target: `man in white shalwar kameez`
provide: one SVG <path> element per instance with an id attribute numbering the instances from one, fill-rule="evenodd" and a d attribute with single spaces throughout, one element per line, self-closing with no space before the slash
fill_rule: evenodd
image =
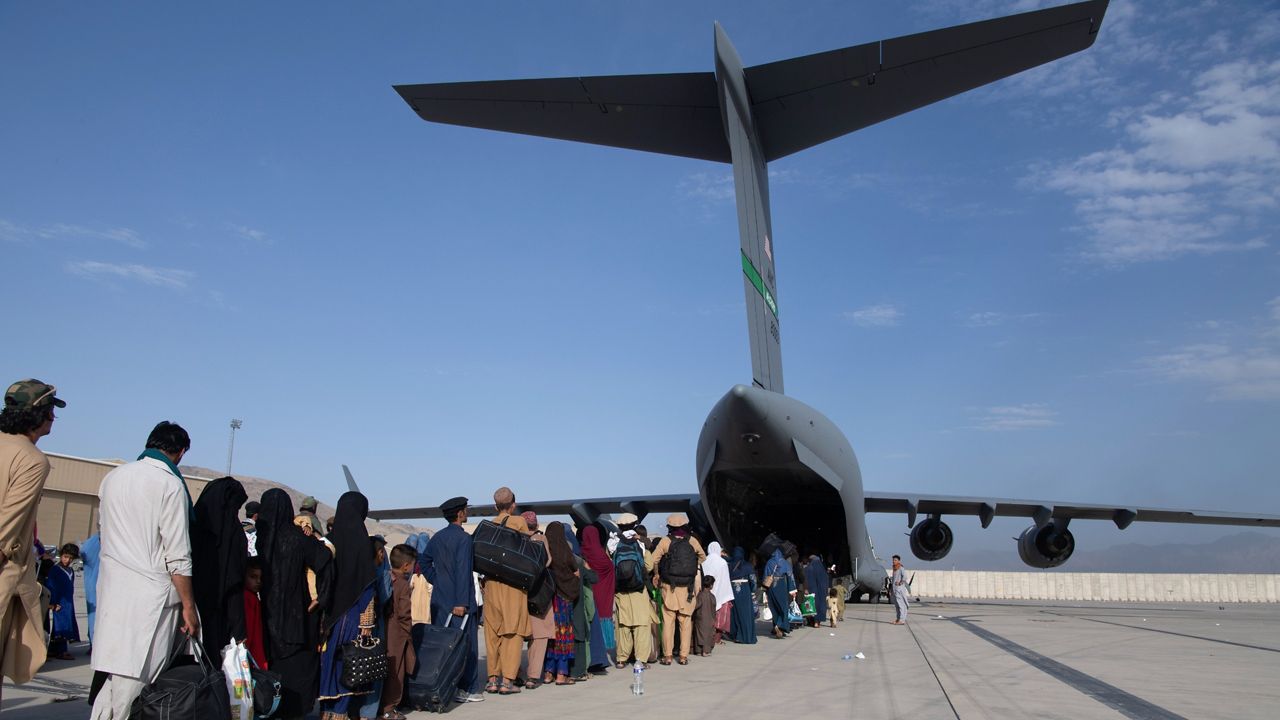
<path id="1" fill-rule="evenodd" d="M 186 431 L 174 423 L 162 422 L 153 430 L 140 460 L 116 468 L 104 478 L 99 489 L 101 545 L 96 628 L 92 651 L 92 668 L 110 674 L 94 702 L 91 720 L 124 720 L 140 692 L 165 669 L 180 631 L 190 636 L 198 636 L 199 623 L 191 582 L 192 569 L 189 533 L 191 499 L 177 466 L 191 443 Z"/>

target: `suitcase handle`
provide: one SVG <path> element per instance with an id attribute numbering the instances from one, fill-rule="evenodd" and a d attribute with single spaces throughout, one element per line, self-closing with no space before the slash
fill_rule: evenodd
<path id="1" fill-rule="evenodd" d="M 459 627 L 460 630 L 465 629 L 468 619 L 469 621 L 470 614 L 465 614 L 461 617 L 463 617 L 462 623 Z M 444 627 L 451 627 L 450 624 L 454 616 L 451 612 L 449 616 L 446 620 Z"/>

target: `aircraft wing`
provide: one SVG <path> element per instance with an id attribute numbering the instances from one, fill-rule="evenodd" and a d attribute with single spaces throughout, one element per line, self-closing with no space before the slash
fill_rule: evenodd
<path id="1" fill-rule="evenodd" d="M 397 85 L 395 89 L 421 118 L 428 121 L 576 141 L 729 163 L 731 156 L 723 127 L 714 72 L 634 75 Z"/>
<path id="2" fill-rule="evenodd" d="M 1231 513 L 1212 511 L 1069 503 L 1050 501 L 866 492 L 864 504 L 866 513 L 905 513 L 908 527 L 914 527 L 917 515 L 976 515 L 985 529 L 994 517 L 1024 517 L 1033 519 L 1038 526 L 1052 519 L 1110 520 L 1123 530 L 1135 521 L 1259 527 L 1280 527 L 1280 516 L 1248 513 Z"/>
<path id="3" fill-rule="evenodd" d="M 746 68 L 746 80 L 767 162 L 1087 48 L 1094 42 L 1109 0 L 1092 0 L 947 28 Z"/>
<path id="4" fill-rule="evenodd" d="M 602 514 L 632 512 L 642 519 L 650 512 L 690 512 L 691 505 L 699 498 L 698 494 L 678 494 L 674 495 L 663 495 L 543 501 L 531 501 L 517 500 L 517 505 L 521 512 L 531 510 L 540 515 L 567 515 L 592 519 Z M 369 511 L 369 517 L 378 520 L 396 520 L 426 518 L 441 518 L 439 506 L 375 510 Z M 476 503 L 469 509 L 469 515 L 477 517 L 495 516 L 497 512 L 491 503 Z"/>

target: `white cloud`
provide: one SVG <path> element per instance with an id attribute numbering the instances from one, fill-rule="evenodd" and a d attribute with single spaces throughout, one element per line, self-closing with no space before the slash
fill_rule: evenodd
<path id="1" fill-rule="evenodd" d="M 974 419 L 974 424 L 966 429 L 989 431 L 1008 431 L 1050 427 L 1058 424 L 1055 418 L 1058 414 L 1043 403 L 1031 403 L 1011 406 L 997 406 L 986 408 Z"/>
<path id="2" fill-rule="evenodd" d="M 1216 342 L 1191 344 L 1175 348 L 1170 351 L 1140 359 L 1138 365 L 1142 371 L 1162 381 L 1199 383 L 1211 387 L 1209 398 L 1213 400 L 1244 400 L 1265 401 L 1280 400 L 1280 349 L 1276 342 L 1280 337 L 1280 296 L 1266 303 L 1266 316 L 1248 331 L 1237 333 L 1224 333 Z M 1209 330 L 1218 331 L 1223 329 L 1215 323 Z"/>
<path id="3" fill-rule="evenodd" d="M 256 242 L 263 243 L 270 243 L 270 239 L 266 232 L 251 227 L 228 223 L 229 228 L 239 237 Z"/>
<path id="4" fill-rule="evenodd" d="M 1216 400 L 1280 400 L 1280 354 L 1271 348 L 1257 347 L 1241 350 L 1218 344 L 1204 344 L 1181 347 L 1169 353 L 1146 358 L 1140 362 L 1146 370 L 1160 378 L 1170 381 L 1191 381 L 1209 384 L 1213 388 L 1209 398 Z"/>
<path id="5" fill-rule="evenodd" d="M 698 172 L 690 175 L 681 180 L 678 187 L 686 196 L 695 199 L 717 203 L 728 202 L 734 200 L 735 194 L 733 175 L 727 172 Z"/>
<path id="6" fill-rule="evenodd" d="M 7 220 L 0 220 L 0 240 L 13 242 L 52 241 L 66 239 L 80 239 L 105 240 L 121 244 L 134 249 L 146 248 L 147 244 L 136 230 L 124 227 L 94 227 L 65 223 L 58 223 L 32 228 L 17 225 Z"/>
<path id="7" fill-rule="evenodd" d="M 1146 107 L 1114 110 L 1111 116 L 1121 124 L 1123 135 L 1115 146 L 1054 167 L 1035 169 L 1028 181 L 1039 187 L 1058 190 L 1078 199 L 1075 207 L 1086 242 L 1080 254 L 1085 260 L 1114 267 L 1197 254 L 1249 251 L 1266 247 L 1274 232 L 1268 215 L 1280 206 L 1280 63 L 1262 51 L 1253 59 L 1242 57 L 1210 66 L 1187 80 L 1188 91 L 1162 93 Z"/>
<path id="8" fill-rule="evenodd" d="M 149 266 L 138 264 L 119 264 L 94 261 L 79 261 L 67 264 L 66 268 L 68 272 L 83 277 L 102 280 L 124 280 L 173 289 L 185 288 L 195 274 L 182 270 Z"/>
<path id="9" fill-rule="evenodd" d="M 1013 314 L 991 311 L 982 311 L 969 314 L 963 321 L 963 326 L 975 328 L 1000 326 L 1010 322 L 1031 320 L 1041 317 L 1041 313 L 1029 313 Z"/>
<path id="10" fill-rule="evenodd" d="M 889 327 L 899 325 L 904 313 L 891 304 L 880 304 L 853 311 L 846 312 L 845 316 L 861 327 Z"/>

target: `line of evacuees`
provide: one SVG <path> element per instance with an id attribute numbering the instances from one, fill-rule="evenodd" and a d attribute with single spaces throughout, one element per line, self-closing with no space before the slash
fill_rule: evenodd
<path id="1" fill-rule="evenodd" d="M 479 703 L 486 693 L 509 695 L 546 684 L 571 685 L 633 662 L 686 665 L 690 655 L 707 657 L 722 641 L 755 644 L 757 618 L 771 619 L 773 637 L 784 638 L 799 624 L 836 623 L 844 607 L 842 587 L 830 583 L 829 571 L 815 555 L 796 573 L 783 547 L 772 552 L 760 580 L 742 547 L 727 553 L 714 541 L 705 550 L 683 514 L 669 515 L 665 536 L 652 538 L 632 513 L 619 516 L 616 534 L 597 523 L 574 529 L 558 521 L 541 528 L 533 511 L 515 515 L 515 495 L 506 487 L 495 493 L 496 520 L 544 544 L 558 591 L 544 616 L 530 615 L 524 591 L 474 574 L 466 498 L 453 498 L 440 507 L 449 527 L 432 536 L 417 533 L 388 551 L 383 537 L 366 535 L 367 500 L 360 493 L 345 493 L 328 523 L 316 516 L 316 499 L 307 497 L 295 516 L 288 494 L 276 488 L 250 503 L 240 482 L 226 476 L 210 482 L 194 505 L 192 522 L 193 580 L 206 654 L 215 659 L 231 639 L 241 639 L 258 664 L 281 675 L 284 692 L 278 717 L 303 717 L 319 702 L 323 718 L 402 718 L 401 707 L 413 707 L 404 693 L 406 676 L 414 671 L 417 626 L 474 618 L 464 625 L 468 659 L 454 700 Z M 92 639 L 99 539 L 96 535 L 80 546 L 64 545 L 57 563 L 48 560 L 42 570 L 52 612 L 49 657 L 70 660 L 66 642 L 80 640 L 73 607 L 75 558 L 83 561 Z M 340 648 L 364 633 L 384 640 L 391 667 L 385 679 L 355 690 L 341 686 Z M 480 674 L 477 637 L 479 624 L 485 629 L 486 667 Z M 767 603 L 757 610 L 756 591 L 762 590 Z M 238 520 L 242 504 L 247 520 Z"/>

